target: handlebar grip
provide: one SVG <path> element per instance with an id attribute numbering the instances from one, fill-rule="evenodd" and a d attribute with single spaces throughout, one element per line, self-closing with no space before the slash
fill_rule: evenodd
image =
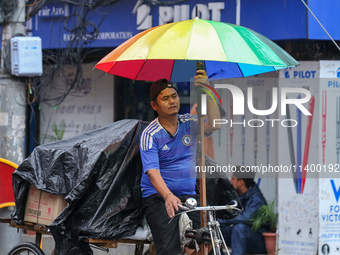
<path id="1" fill-rule="evenodd" d="M 188 207 L 181 205 L 183 204 L 177 204 L 180 209 L 185 210 L 189 210 L 189 208 L 186 208 Z"/>
<path id="2" fill-rule="evenodd" d="M 233 204 L 231 205 L 225 205 L 230 208 L 228 209 L 232 209 L 237 208 L 238 203 L 237 202 L 236 200 L 232 200 Z"/>

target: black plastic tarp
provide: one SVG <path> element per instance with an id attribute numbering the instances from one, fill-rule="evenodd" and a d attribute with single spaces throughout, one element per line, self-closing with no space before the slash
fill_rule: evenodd
<path id="1" fill-rule="evenodd" d="M 22 162 L 13 174 L 13 184 L 16 206 L 16 210 L 12 217 L 15 222 L 19 224 L 23 223 L 27 195 L 30 184 L 48 193 L 59 195 L 64 195 L 68 205 L 59 215 L 50 226 L 51 231 L 56 243 L 56 253 L 61 254 L 93 254 L 88 244 L 80 241 L 86 238 L 93 238 L 117 240 L 133 235 L 140 224 L 142 215 L 140 211 L 141 197 L 140 183 L 142 168 L 139 147 L 140 135 L 148 123 L 136 120 L 122 120 L 102 128 L 75 137 L 36 147 L 30 156 Z M 238 200 L 237 194 L 228 179 L 207 179 L 207 203 L 218 205 L 227 203 L 234 199 Z M 220 217 L 227 218 L 235 217 L 234 213 L 225 213 Z M 215 164 L 211 160 L 207 159 L 208 164 Z"/>

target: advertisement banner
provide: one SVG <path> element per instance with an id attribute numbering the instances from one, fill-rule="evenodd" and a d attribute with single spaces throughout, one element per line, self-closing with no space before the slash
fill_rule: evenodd
<path id="1" fill-rule="evenodd" d="M 287 93 L 286 97 L 287 101 L 298 100 L 308 97 L 307 93 L 310 93 L 308 102 L 302 103 L 298 108 L 298 104 L 286 104 L 281 106 L 281 112 L 285 109 L 285 114 L 279 117 L 281 122 L 285 121 L 286 125 L 290 123 L 289 127 L 284 127 L 280 125 L 278 131 L 278 165 L 289 166 L 290 171 L 286 173 L 280 172 L 278 180 L 278 207 L 279 217 L 278 240 L 277 244 L 279 254 L 293 254 L 297 255 L 312 254 L 316 254 L 317 249 L 318 231 L 318 183 L 317 174 L 305 170 L 318 166 L 319 160 L 319 142 L 316 138 L 319 133 L 319 62 L 307 62 L 301 61 L 301 66 L 280 71 L 279 86 L 282 92 L 283 88 L 297 89 L 295 93 Z M 311 115 L 306 114 L 307 110 Z"/>
<path id="2" fill-rule="evenodd" d="M 327 255 L 328 254 L 340 254 L 340 204 L 339 199 L 340 193 L 339 166 L 340 134 L 340 71 L 340 61 L 320 61 L 320 85 L 322 93 L 320 97 L 322 103 L 319 108 L 322 113 L 322 120 L 319 125 L 322 131 L 319 135 L 319 140 L 322 145 L 320 149 L 319 156 L 322 160 L 324 168 L 320 173 L 319 186 L 319 229 L 319 254 Z"/>
<path id="3" fill-rule="evenodd" d="M 56 48 L 75 47 L 84 42 L 86 47 L 116 47 L 136 34 L 149 28 L 168 23 L 191 19 L 197 16 L 202 19 L 231 23 L 236 24 L 236 1 L 219 0 L 219 1 L 204 0 L 199 3 L 193 0 L 182 2 L 166 4 L 166 2 L 149 2 L 130 0 L 123 0 L 110 5 L 93 10 L 85 5 L 67 4 L 61 1 L 48 1 L 40 11 L 26 23 L 28 36 L 41 36 L 43 48 Z M 296 17 L 301 21 L 306 21 L 306 13 L 302 4 L 292 1 L 280 6 L 275 2 L 274 6 L 270 0 L 260 3 L 249 0 L 243 0 L 239 16 L 241 25 L 252 29 L 273 40 L 292 39 L 299 39 L 306 38 L 306 22 L 297 22 Z"/>
<path id="4" fill-rule="evenodd" d="M 234 100 L 230 90 L 226 89 L 216 89 L 222 100 L 221 112 L 222 124 L 220 130 L 212 134 L 213 140 L 215 162 L 222 166 L 239 166 L 251 168 L 272 165 L 273 166 L 277 164 L 276 158 L 277 152 L 277 127 L 271 125 L 269 120 L 278 118 L 278 109 L 271 114 L 267 115 L 256 115 L 249 110 L 248 103 L 248 98 L 251 96 L 253 108 L 262 110 L 269 109 L 272 104 L 272 92 L 274 87 L 277 87 L 278 73 L 273 72 L 240 79 L 231 79 L 215 81 L 210 82 L 216 87 L 217 84 L 228 84 L 238 87 L 243 92 L 244 100 L 244 115 L 233 115 L 234 110 L 233 106 Z M 275 176 L 269 177 L 258 172 L 255 176 L 255 181 L 268 201 L 274 200 L 276 196 L 276 183 Z M 249 88 L 252 92 L 252 95 L 249 94 Z M 228 177 L 231 177 L 231 173 L 229 173 Z"/>

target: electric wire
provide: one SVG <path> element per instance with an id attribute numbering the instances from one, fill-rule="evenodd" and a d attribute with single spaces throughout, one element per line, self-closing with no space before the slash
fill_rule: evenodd
<path id="1" fill-rule="evenodd" d="M 4 20 L 5 20 L 12 15 L 12 13 L 16 10 L 17 6 L 18 6 L 16 1 L 6 1 L 2 0 L 4 1 L 0 1 L 0 10 L 3 10 L 4 16 Z M 0 25 L 4 25 L 2 24 L 0 24 Z"/>
<path id="2" fill-rule="evenodd" d="M 42 76 L 38 77 L 37 82 L 32 85 L 38 95 L 40 103 L 44 103 L 52 107 L 55 107 L 61 104 L 69 95 L 76 96 L 81 96 L 82 84 L 82 64 L 86 55 L 92 52 L 90 48 L 84 47 L 95 41 L 99 33 L 98 27 L 104 19 L 104 17 L 100 20 L 99 24 L 94 24 L 89 18 L 89 13 L 95 5 L 93 5 L 89 9 L 85 3 L 77 12 L 66 18 L 64 25 L 65 30 L 70 33 L 70 39 L 64 49 L 58 50 L 50 50 L 44 49 L 43 54 L 44 72 Z M 106 1 L 111 4 L 118 2 L 117 0 L 113 1 Z M 66 84 L 66 86 L 60 86 L 60 84 Z M 71 1 L 63 1 L 67 3 Z M 52 91 L 54 93 L 48 93 Z"/>
<path id="3" fill-rule="evenodd" d="M 85 96 L 86 84 L 82 78 L 83 74 L 82 66 L 87 55 L 93 53 L 98 50 L 86 47 L 94 42 L 99 34 L 99 27 L 105 18 L 106 14 L 111 10 L 106 9 L 106 13 L 103 13 L 97 25 L 91 20 L 93 13 L 97 13 L 102 6 L 91 5 L 85 3 L 76 5 L 73 10 L 73 14 L 65 19 L 64 28 L 69 34 L 70 38 L 66 43 L 66 48 L 58 50 L 43 49 L 44 61 L 44 74 L 40 77 L 35 85 L 37 91 L 39 95 L 39 103 L 54 107 L 50 117 L 46 116 L 48 124 L 45 130 L 49 130 L 51 123 L 51 117 L 56 111 L 59 105 L 66 100 L 72 100 L 73 97 L 80 97 Z M 106 6 L 109 2 L 112 6 L 121 0 L 115 0 L 113 1 L 106 1 Z M 43 144 L 46 137 L 46 133 L 42 140 Z M 66 4 L 70 1 L 64 1 Z"/>
<path id="4" fill-rule="evenodd" d="M 42 8 L 44 5 L 46 1 L 47 0 L 34 0 L 34 2 L 32 3 L 27 3 L 26 6 L 27 11 L 26 12 L 26 21 L 27 21 L 37 14 Z"/>
<path id="5" fill-rule="evenodd" d="M 59 49 L 43 49 L 42 53 L 43 57 L 43 66 L 44 70 L 42 75 L 32 78 L 12 76 L 12 79 L 20 81 L 26 84 L 27 88 L 27 94 L 26 98 L 17 99 L 17 103 L 21 105 L 24 101 L 31 109 L 34 116 L 36 113 L 33 106 L 39 104 L 39 111 L 42 103 L 57 109 L 60 104 L 66 100 L 72 100 L 73 97 L 81 97 L 86 95 L 87 87 L 86 81 L 82 80 L 83 74 L 82 66 L 88 54 L 93 54 L 98 50 L 87 47 L 95 41 L 99 33 L 99 28 L 106 16 L 120 0 L 81 1 L 77 3 L 63 0 L 63 2 L 69 4 L 75 4 L 72 15 L 66 18 L 63 28 L 68 32 L 70 37 L 64 45 L 60 45 Z M 44 6 L 46 0 L 28 0 L 26 3 L 26 22 L 37 14 Z M 18 7 L 17 1 L 1 1 L 0 8 L 7 19 Z M 11 74 L 11 68 L 9 40 L 3 42 L 3 48 L 4 68 L 5 72 Z M 52 115 L 56 111 L 52 111 L 51 116 L 47 116 L 40 111 L 40 118 L 48 118 L 48 125 L 46 130 L 48 130 L 50 125 Z M 60 38 L 55 38 L 51 29 L 51 33 L 50 40 L 56 40 L 59 44 L 64 40 Z M 95 15 L 101 14 L 100 20 L 95 23 L 90 19 Z M 106 8 L 105 12 L 99 13 L 101 7 L 111 5 L 111 8 Z M 0 26 L 4 27 L 9 23 L 5 18 Z M 16 34 L 11 37 L 25 36 L 21 34 Z M 36 116 L 29 121 L 37 120 Z M 39 141 L 35 140 L 38 145 Z M 53 20 L 51 20 L 51 28 L 52 24 Z M 43 140 L 47 137 L 45 135 Z"/>
<path id="6" fill-rule="evenodd" d="M 65 19 L 64 28 L 69 34 L 69 38 L 64 49 L 62 45 L 59 50 L 55 50 L 43 49 L 43 61 L 44 71 L 42 75 L 31 81 L 25 80 L 29 89 L 34 93 L 34 98 L 33 102 L 39 102 L 39 104 L 46 104 L 51 107 L 58 107 L 69 96 L 83 96 L 82 92 L 82 64 L 87 55 L 92 53 L 97 50 L 90 50 L 87 46 L 94 42 L 99 34 L 99 27 L 108 12 L 107 10 L 102 16 L 97 25 L 91 19 L 93 12 L 98 13 L 100 8 L 109 5 L 113 6 L 121 0 L 99 0 L 95 1 L 87 0 L 78 1 L 66 0 L 62 0 L 63 3 L 73 5 L 75 11 Z M 26 22 L 40 11 L 45 4 L 46 0 L 28 0 L 26 3 Z M 147 0 L 146 2 L 153 4 L 171 5 L 187 1 L 188 0 L 162 1 Z M 4 47 L 6 60 L 5 71 L 10 73 L 10 67 L 9 63 L 10 53 L 9 47 Z M 16 1 L 10 3 L 4 7 L 6 14 L 11 13 L 17 8 Z M 53 33 L 51 32 L 50 40 L 53 40 Z M 55 38 L 59 42 L 63 40 Z M 60 84 L 66 84 L 66 86 L 60 86 Z M 14 78 L 23 80 L 19 77 Z M 28 104 L 32 103 L 29 99 Z"/>
<path id="7" fill-rule="evenodd" d="M 328 36 L 339 50 L 340 52 L 340 47 L 338 45 L 332 37 L 324 27 L 318 19 L 314 14 L 307 4 L 303 1 L 305 0 L 301 0 L 304 5 L 305 5 L 308 10 L 319 24 L 324 31 L 325 31 Z"/>

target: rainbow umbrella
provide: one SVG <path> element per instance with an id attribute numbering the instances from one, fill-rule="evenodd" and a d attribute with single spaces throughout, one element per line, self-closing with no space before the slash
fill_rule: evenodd
<path id="1" fill-rule="evenodd" d="M 111 74 L 120 76 L 135 80 L 147 80 L 152 81 L 165 78 L 173 82 L 179 82 L 190 81 L 196 72 L 197 61 L 202 61 L 210 79 L 219 79 L 244 77 L 277 70 L 298 65 L 300 64 L 276 44 L 264 36 L 250 29 L 232 24 L 194 18 L 195 19 L 166 24 L 149 29 L 138 34 L 126 41 L 98 62 L 95 68 L 99 69 Z"/>

